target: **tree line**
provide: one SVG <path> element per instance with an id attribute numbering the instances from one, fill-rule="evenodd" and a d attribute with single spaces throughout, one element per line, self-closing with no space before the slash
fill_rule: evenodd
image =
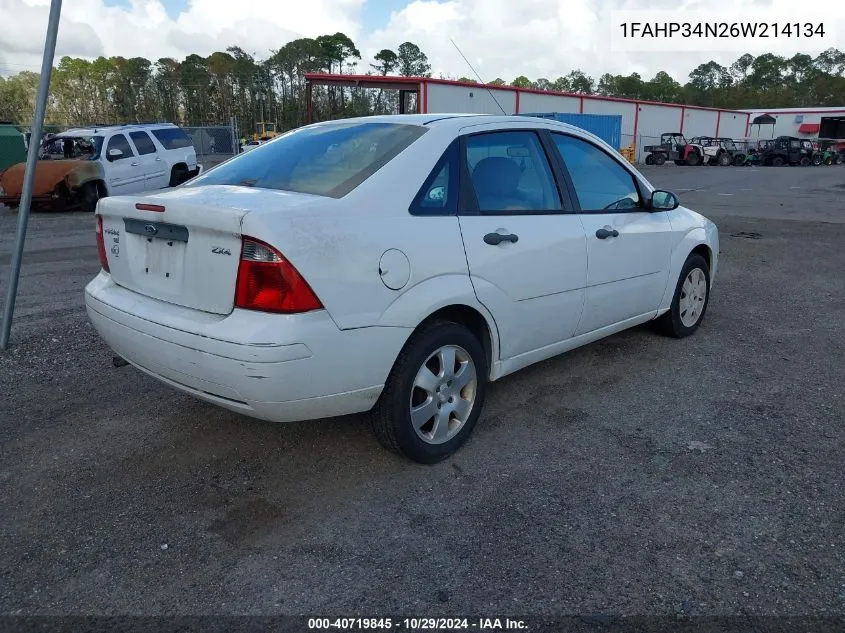
<path id="1" fill-rule="evenodd" d="M 53 70 L 46 122 L 60 126 L 137 122 L 170 121 L 185 125 L 220 124 L 235 116 L 244 134 L 252 133 L 256 121 L 274 121 L 284 130 L 305 124 L 305 72 L 384 75 L 431 76 L 431 66 L 425 53 L 414 42 L 404 42 L 394 50 L 382 49 L 367 68 L 362 70 L 361 53 L 352 40 L 342 32 L 331 35 L 293 40 L 260 61 L 237 45 L 204 57 L 194 54 L 180 61 L 166 57 L 153 61 L 144 58 L 102 57 L 92 60 L 64 56 Z M 758 56 L 744 54 L 728 67 L 711 60 L 693 69 L 684 85 L 662 70 L 648 80 L 636 73 L 628 75 L 605 74 L 596 79 L 577 69 L 555 79 L 518 77 L 507 84 L 518 87 L 738 109 L 746 108 L 807 107 L 845 104 L 845 53 L 832 48 L 814 57 L 801 53 L 788 58 L 769 53 Z M 397 92 L 345 87 L 313 87 L 313 112 L 316 120 L 395 112 L 399 109 Z M 39 74 L 25 71 L 0 80 L 0 121 L 28 124 L 33 113 Z M 490 84 L 506 85 L 499 77 Z M 473 78 L 457 77 L 463 81 L 477 83 Z"/>

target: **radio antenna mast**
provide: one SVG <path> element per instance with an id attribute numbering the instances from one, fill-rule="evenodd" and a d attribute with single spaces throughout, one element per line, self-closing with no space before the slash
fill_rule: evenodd
<path id="1" fill-rule="evenodd" d="M 450 40 L 458 52 L 475 75 L 483 86 L 486 89 L 493 100 L 502 112 L 502 114 L 507 116 L 506 112 L 485 82 L 463 54 L 457 45 L 451 38 Z"/>

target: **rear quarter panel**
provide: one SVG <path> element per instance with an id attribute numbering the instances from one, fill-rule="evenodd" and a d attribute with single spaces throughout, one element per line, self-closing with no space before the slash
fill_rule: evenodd
<path id="1" fill-rule="evenodd" d="M 306 279 L 339 327 L 343 329 L 376 326 L 415 327 L 421 319 L 436 309 L 446 299 L 434 288 L 450 288 L 448 300 L 469 305 L 477 304 L 467 274 L 467 265 L 457 216 L 412 216 L 408 210 L 414 196 L 453 137 L 432 128 L 408 148 L 342 199 L 324 198 L 321 204 L 297 213 L 264 211 L 248 213 L 243 222 L 243 234 L 270 240 Z M 390 249 L 401 251 L 407 258 L 408 279 L 404 286 L 395 291 L 382 282 L 379 270 L 381 255 Z M 467 283 L 454 282 L 463 277 Z"/>

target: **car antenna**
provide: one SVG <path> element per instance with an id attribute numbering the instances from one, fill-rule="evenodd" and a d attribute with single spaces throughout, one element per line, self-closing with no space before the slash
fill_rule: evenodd
<path id="1" fill-rule="evenodd" d="M 457 45 L 451 38 L 450 40 L 455 47 L 458 52 L 478 79 L 480 83 L 484 86 L 496 104 L 505 116 L 507 116 L 507 113 L 495 97 L 490 89 L 474 68 L 463 54 Z"/>

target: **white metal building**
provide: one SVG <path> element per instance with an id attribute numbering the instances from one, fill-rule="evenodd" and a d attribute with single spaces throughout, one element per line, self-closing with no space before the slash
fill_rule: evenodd
<path id="1" fill-rule="evenodd" d="M 790 136 L 813 139 L 819 138 L 836 139 L 845 139 L 845 107 L 826 107 L 824 108 L 789 108 L 762 110 L 748 110 L 751 117 L 748 136 L 755 138 L 771 138 L 779 136 Z"/>
<path id="2" fill-rule="evenodd" d="M 487 114 L 514 114 L 560 112 L 622 115 L 622 146 L 635 145 L 637 160 L 644 157 L 643 146 L 658 143 L 661 133 L 680 132 L 689 138 L 697 136 L 710 136 L 740 139 L 747 137 L 752 115 L 750 111 L 718 109 L 687 105 L 659 103 L 648 101 L 554 92 L 503 86 L 498 87 L 432 78 L 359 75 L 334 75 L 313 73 L 306 74 L 308 114 L 310 121 L 311 113 L 311 85 L 351 86 L 400 90 L 400 111 L 404 113 L 407 93 L 416 95 L 416 111 L 422 113 L 452 113 L 461 112 Z"/>

